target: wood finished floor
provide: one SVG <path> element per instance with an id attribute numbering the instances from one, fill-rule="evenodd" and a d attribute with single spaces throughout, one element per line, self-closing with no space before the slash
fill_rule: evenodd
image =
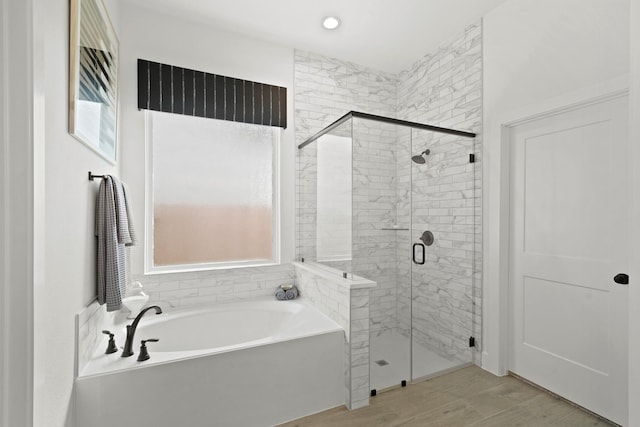
<path id="1" fill-rule="evenodd" d="M 386 392 L 372 398 L 368 407 L 350 411 L 342 407 L 336 408 L 290 422 L 281 425 L 287 427 L 354 426 L 381 427 L 404 426 L 551 426 L 557 427 L 570 426 L 580 427 L 593 426 L 610 426 L 614 425 L 596 417 L 560 399 L 512 377 L 497 377 L 477 367 L 471 366 L 443 376 Z"/>

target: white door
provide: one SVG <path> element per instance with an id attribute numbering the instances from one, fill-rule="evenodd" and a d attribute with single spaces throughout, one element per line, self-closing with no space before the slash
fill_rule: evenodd
<path id="1" fill-rule="evenodd" d="M 615 283 L 613 277 L 619 273 L 627 273 L 627 107 L 627 97 L 619 97 L 522 124 L 511 129 L 511 233 L 510 285 L 511 311 L 510 370 L 515 373 L 602 416 L 621 424 L 627 422 L 627 293 L 627 286 Z"/>

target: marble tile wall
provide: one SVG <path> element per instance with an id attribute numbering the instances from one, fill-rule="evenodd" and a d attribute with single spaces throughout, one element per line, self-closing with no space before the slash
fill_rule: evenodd
<path id="1" fill-rule="evenodd" d="M 376 288 L 360 288 L 356 289 L 352 289 L 350 295 L 350 344 L 349 346 L 351 365 L 350 379 L 351 383 L 351 392 L 349 409 L 357 409 L 368 405 L 370 392 L 370 331 L 369 327 L 370 311 L 370 291 Z"/>
<path id="2" fill-rule="evenodd" d="M 296 50 L 294 59 L 295 63 L 295 119 L 296 141 L 299 144 L 346 113 L 352 110 L 362 111 L 382 115 L 396 115 L 397 76 L 368 68 L 352 63 L 309 52 Z"/>
<path id="3" fill-rule="evenodd" d="M 396 301 L 397 297 L 396 280 L 397 273 L 395 231 L 390 230 L 396 225 L 396 205 L 397 201 L 396 178 L 396 150 L 397 126 L 354 117 L 353 122 L 353 256 L 352 266 L 354 274 L 375 279 L 379 285 L 370 291 L 370 323 L 371 333 L 376 335 L 396 328 L 397 322 Z"/>
<path id="4" fill-rule="evenodd" d="M 355 277 L 351 279 L 344 279 L 341 275 L 341 271 L 311 262 L 300 263 L 294 262 L 296 285 L 299 289 L 301 297 L 310 302 L 317 308 L 344 328 L 345 332 L 345 361 L 344 365 L 345 377 L 345 404 L 350 409 L 355 409 L 369 405 L 369 293 L 371 289 L 375 289 L 376 282 Z"/>
<path id="5" fill-rule="evenodd" d="M 295 64 L 295 120 L 296 144 L 298 145 L 351 110 L 364 111 L 374 114 L 387 115 L 395 115 L 397 86 L 397 77 L 348 62 L 313 53 L 296 50 L 294 58 Z M 296 217 L 297 236 L 296 247 L 299 257 L 315 260 L 316 230 L 316 150 L 315 143 L 298 152 L 298 175 L 296 192 L 298 211 Z M 351 125 L 347 123 L 331 133 L 350 136 L 352 131 Z"/>
<path id="6" fill-rule="evenodd" d="M 205 304 L 232 302 L 259 297 L 273 295 L 279 285 L 294 282 L 294 274 L 292 264 L 283 264 L 281 265 L 205 271 L 164 274 L 140 275 L 133 275 L 133 280 L 139 281 L 143 284 L 145 292 L 150 296 L 149 303 L 174 307 L 180 307 Z"/>
<path id="7" fill-rule="evenodd" d="M 370 309 L 372 322 L 371 327 L 374 331 L 393 329 L 395 325 L 395 245 L 386 243 L 388 233 L 379 230 L 395 223 L 396 172 L 395 147 L 395 128 L 387 124 L 371 123 L 363 124 L 359 118 L 331 132 L 338 135 L 353 135 L 353 179 L 355 191 L 353 195 L 353 215 L 364 219 L 353 223 L 353 262 L 327 263 L 357 275 L 376 279 L 378 286 L 372 291 Z M 352 110 L 393 117 L 396 111 L 397 91 L 397 77 L 351 63 L 308 52 L 295 51 L 295 111 L 296 141 L 298 145 L 337 119 Z M 297 256 L 315 260 L 316 230 L 316 142 L 298 152 L 297 211 Z"/>

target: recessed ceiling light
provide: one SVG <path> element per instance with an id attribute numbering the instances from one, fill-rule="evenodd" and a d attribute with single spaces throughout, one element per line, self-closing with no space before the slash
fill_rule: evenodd
<path id="1" fill-rule="evenodd" d="M 323 19 L 323 26 L 325 29 L 332 30 L 338 28 L 341 22 L 340 22 L 339 18 L 332 16 L 328 16 Z"/>

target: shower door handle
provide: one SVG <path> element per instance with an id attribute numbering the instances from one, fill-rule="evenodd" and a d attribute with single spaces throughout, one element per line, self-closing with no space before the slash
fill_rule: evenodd
<path id="1" fill-rule="evenodd" d="M 414 243 L 412 252 L 413 258 L 413 262 L 416 264 L 421 265 L 425 264 L 425 245 L 421 243 Z M 422 254 L 421 261 L 416 260 L 416 246 L 420 246 L 422 250 Z"/>

